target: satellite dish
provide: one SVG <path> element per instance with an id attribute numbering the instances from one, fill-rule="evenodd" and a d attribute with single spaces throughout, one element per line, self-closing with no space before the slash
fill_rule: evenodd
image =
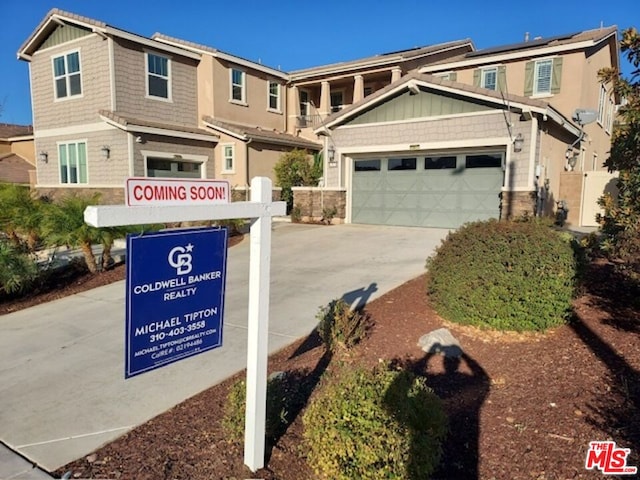
<path id="1" fill-rule="evenodd" d="M 598 115 L 598 111 L 594 110 L 584 109 L 576 109 L 572 117 L 572 119 L 582 126 L 593 122 L 597 120 Z"/>

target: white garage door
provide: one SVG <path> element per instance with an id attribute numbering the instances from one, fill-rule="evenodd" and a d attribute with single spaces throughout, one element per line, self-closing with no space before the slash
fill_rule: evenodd
<path id="1" fill-rule="evenodd" d="M 499 217 L 500 200 L 499 196 L 504 179 L 503 162 L 504 154 L 500 152 L 481 152 L 450 155 L 424 156 L 371 157 L 355 159 L 352 180 L 352 212 L 351 219 L 353 223 L 451 228 L 455 228 L 467 222 Z"/>

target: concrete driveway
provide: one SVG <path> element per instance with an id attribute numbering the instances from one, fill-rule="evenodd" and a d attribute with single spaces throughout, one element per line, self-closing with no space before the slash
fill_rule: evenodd
<path id="1" fill-rule="evenodd" d="M 52 470 L 82 456 L 195 394 L 219 382 L 245 367 L 249 255 L 249 241 L 245 241 L 229 250 L 223 347 L 124 381 L 124 318 L 125 283 L 120 282 L 70 297 L 0 317 L 0 439 L 47 469 Z M 425 260 L 448 232 L 440 229 L 343 225 L 329 227 L 275 223 L 272 241 L 272 275 L 269 350 L 273 352 L 306 335 L 315 327 L 317 309 L 333 299 L 345 297 L 354 302 L 370 300 L 424 272 Z"/>

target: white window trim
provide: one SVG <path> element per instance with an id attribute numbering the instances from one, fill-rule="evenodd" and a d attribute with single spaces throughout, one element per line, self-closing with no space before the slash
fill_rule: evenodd
<path id="1" fill-rule="evenodd" d="M 607 91 L 604 84 L 600 84 L 600 88 L 598 104 L 598 111 L 597 122 L 599 125 L 604 127 L 604 123 L 606 104 Z"/>
<path id="2" fill-rule="evenodd" d="M 435 77 L 440 78 L 451 81 L 450 80 L 451 73 L 453 73 L 453 71 L 446 71 L 444 72 L 439 72 L 431 74 Z"/>
<path id="3" fill-rule="evenodd" d="M 544 58 L 535 60 L 534 64 L 533 81 L 533 90 L 532 97 L 538 98 L 551 97 L 553 96 L 552 92 L 553 78 L 553 58 Z M 538 85 L 539 65 L 543 62 L 550 62 L 549 91 L 541 92 L 537 92 Z"/>
<path id="4" fill-rule="evenodd" d="M 278 82 L 274 80 L 267 80 L 267 110 L 274 113 L 282 113 L 282 107 L 281 109 L 282 100 L 281 102 L 282 96 L 282 85 Z M 272 84 L 277 85 L 277 106 L 275 109 L 271 107 L 271 88 L 270 88 Z"/>
<path id="5" fill-rule="evenodd" d="M 232 103 L 244 106 L 248 106 L 247 101 L 247 78 L 246 71 L 239 68 L 233 67 L 229 67 L 229 102 Z M 241 72 L 242 76 L 242 86 L 241 93 L 242 91 L 241 100 L 235 99 L 233 97 L 233 85 L 234 87 L 233 78 L 233 74 L 234 70 Z"/>
<path id="6" fill-rule="evenodd" d="M 491 67 L 486 67 L 481 69 L 480 83 L 480 87 L 483 88 L 488 89 L 485 85 L 485 78 L 486 74 L 490 72 L 494 72 L 495 74 L 495 87 L 494 89 L 490 89 L 488 90 L 497 91 L 498 89 L 498 68 L 497 66 L 493 66 Z"/>
<path id="7" fill-rule="evenodd" d="M 66 186 L 70 186 L 85 187 L 90 184 L 89 153 L 89 145 L 88 141 L 85 137 L 84 139 L 77 139 L 61 141 L 56 142 L 57 171 L 58 175 L 58 185 Z M 80 143 L 85 143 L 86 165 L 86 182 L 80 183 L 82 182 L 73 183 L 69 182 L 63 183 L 62 181 L 60 169 L 60 146 L 63 145 L 76 144 L 76 145 Z"/>
<path id="8" fill-rule="evenodd" d="M 221 174 L 235 174 L 236 159 L 235 150 L 235 143 L 220 143 L 222 153 L 221 158 L 222 156 Z M 232 154 L 231 158 L 232 162 L 232 168 L 227 170 L 227 163 L 226 148 L 231 147 Z"/>
<path id="9" fill-rule="evenodd" d="M 613 121 L 615 109 L 615 104 L 610 95 L 607 100 L 607 107 L 605 117 L 605 123 L 604 127 L 607 134 L 612 134 Z"/>
<path id="10" fill-rule="evenodd" d="M 181 157 L 179 161 L 185 162 L 200 163 L 201 165 L 200 174 L 203 179 L 207 178 L 207 165 L 209 158 L 208 156 L 204 155 L 186 154 L 178 152 L 168 152 L 156 151 L 142 150 L 139 152 L 143 155 L 145 177 L 148 177 L 148 167 L 147 162 L 148 158 L 159 158 L 171 160 L 174 160 L 177 154 Z"/>
<path id="11" fill-rule="evenodd" d="M 300 108 L 300 115 L 303 116 L 308 116 L 312 115 L 311 102 L 311 92 L 305 89 L 301 89 L 300 88 L 299 93 L 298 103 L 300 107 L 304 104 L 306 105 L 306 113 L 302 113 L 302 108 Z M 303 103 L 302 97 L 302 93 L 304 92 L 305 93 L 307 97 L 307 101 Z"/>
<path id="12" fill-rule="evenodd" d="M 62 102 L 79 98 L 83 98 L 84 94 L 84 90 L 82 66 L 82 57 L 80 47 L 75 49 L 70 50 L 60 53 L 54 54 L 50 57 L 51 63 L 52 81 L 54 102 Z M 78 53 L 79 70 L 80 76 L 80 87 L 81 91 L 80 94 L 70 95 L 66 95 L 65 97 L 57 98 L 56 80 L 54 58 L 65 57 L 65 70 L 66 68 L 66 56 L 73 53 Z M 69 73 L 64 73 L 67 80 L 67 91 L 69 91 L 68 77 Z"/>
<path id="13" fill-rule="evenodd" d="M 145 98 L 164 102 L 173 103 L 172 96 L 172 57 L 165 54 L 160 54 L 154 51 L 144 49 L 145 74 L 144 78 L 145 86 Z M 151 95 L 149 92 L 149 75 L 151 75 L 149 71 L 148 56 L 149 54 L 167 59 L 167 98 Z M 155 76 L 161 77 L 159 75 L 153 74 Z"/>

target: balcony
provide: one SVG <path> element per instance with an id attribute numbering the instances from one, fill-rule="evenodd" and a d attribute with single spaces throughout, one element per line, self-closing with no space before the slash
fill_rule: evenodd
<path id="1" fill-rule="evenodd" d="M 296 117 L 296 128 L 310 128 L 314 129 L 322 125 L 322 119 L 320 114 L 316 114 L 314 115 L 301 115 Z"/>

